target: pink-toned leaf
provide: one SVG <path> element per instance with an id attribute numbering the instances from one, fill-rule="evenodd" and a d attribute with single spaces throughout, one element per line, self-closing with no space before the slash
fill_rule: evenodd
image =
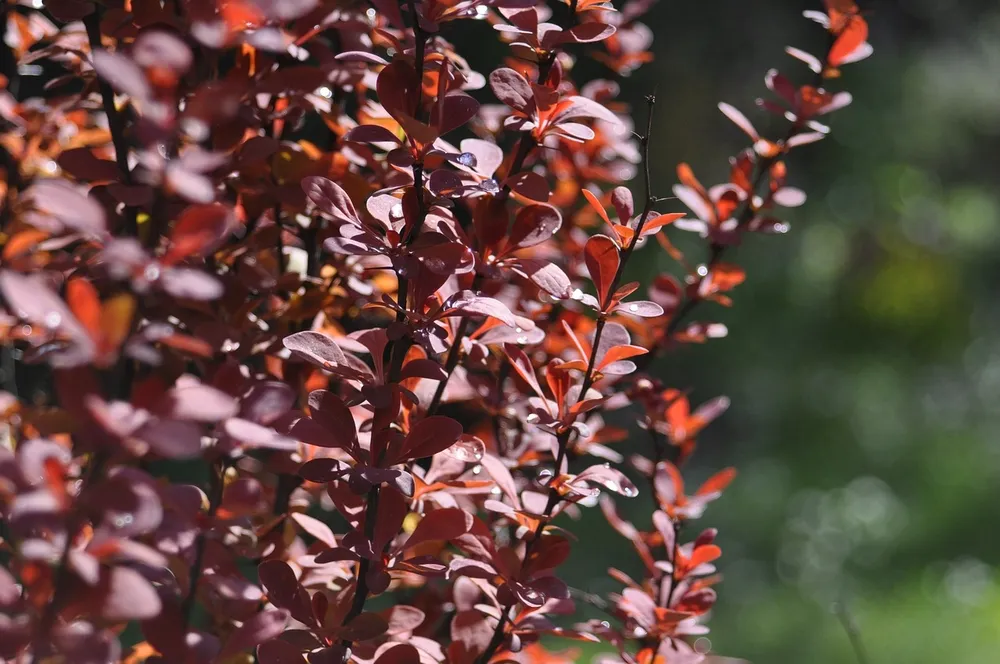
<path id="1" fill-rule="evenodd" d="M 492 72 L 489 77 L 489 83 L 492 90 L 498 99 L 511 108 L 522 113 L 529 114 L 534 106 L 534 95 L 531 87 L 527 80 L 518 72 L 509 68 L 501 68 Z"/>

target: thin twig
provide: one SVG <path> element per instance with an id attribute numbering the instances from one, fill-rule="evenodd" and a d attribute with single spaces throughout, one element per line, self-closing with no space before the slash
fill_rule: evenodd
<path id="1" fill-rule="evenodd" d="M 65 601 L 72 577 L 72 573 L 69 563 L 69 558 L 74 542 L 83 530 L 87 520 L 80 512 L 78 508 L 68 515 L 66 538 L 55 573 L 52 596 L 41 617 L 32 647 L 32 661 L 40 661 L 51 652 L 52 643 L 50 635 Z M 109 457 L 103 453 L 95 453 L 83 478 L 76 502 L 77 505 L 85 505 L 84 501 L 80 500 L 96 479 L 101 476 Z"/>
<path id="2" fill-rule="evenodd" d="M 98 77 L 97 82 L 112 139 L 115 155 L 115 159 L 124 184 L 132 185 L 132 174 L 128 162 L 128 145 L 125 135 L 125 119 L 115 105 L 114 93 L 109 83 Z M 102 14 L 101 5 L 95 5 L 94 11 L 83 19 L 92 55 L 102 48 L 100 27 Z M 138 211 L 135 207 L 125 206 L 126 224 L 124 230 L 125 236 L 138 236 L 138 224 L 137 219 Z"/>
<path id="3" fill-rule="evenodd" d="M 647 220 L 652 212 L 652 207 L 656 200 L 652 194 L 647 165 L 646 172 L 646 202 L 633 236 L 621 256 L 619 266 L 608 292 L 613 294 L 624 271 L 625 264 L 635 248 Z M 594 382 L 596 361 L 601 337 L 607 321 L 607 313 L 602 313 L 599 317 L 585 375 L 577 401 L 583 401 Z M 548 500 L 536 527 L 527 542 L 524 560 L 528 559 L 542 536 L 545 527 L 551 518 L 554 510 L 561 500 L 561 496 L 557 488 L 553 487 L 549 491 Z M 476 659 L 475 664 L 487 664 L 503 642 L 505 620 L 514 606 L 513 602 L 503 608 L 501 618 L 496 627 L 487 649 Z M 553 479 L 561 474 L 569 446 L 569 440 L 573 430 L 571 426 L 566 426 L 557 437 L 558 449 L 554 467 Z M 648 163 L 648 150 L 656 95 L 648 95 L 646 99 L 648 106 L 648 115 L 646 132 L 641 141 L 644 161 Z"/>
<path id="4" fill-rule="evenodd" d="M 858 664 L 869 664 L 870 660 L 864 646 L 858 626 L 845 602 L 839 601 L 834 604 L 833 608 L 834 612 L 844 629 L 847 635 Z"/>
<path id="5" fill-rule="evenodd" d="M 460 359 L 460 351 L 463 339 L 468 335 L 473 321 L 468 317 L 462 316 L 456 329 L 454 340 L 445 362 L 445 376 L 439 383 L 427 411 L 428 415 L 434 415 L 439 407 L 448 383 Z M 521 171 L 528 156 L 536 143 L 530 134 L 524 134 L 518 141 L 515 157 L 508 172 L 505 184 L 491 204 L 497 206 L 504 205 L 511 192 L 510 180 L 513 175 Z M 543 62 L 539 68 L 537 83 L 544 86 L 547 81 L 557 53 L 553 51 Z M 481 277 L 477 274 L 473 282 L 472 290 L 477 291 L 481 282 Z"/>
<path id="6" fill-rule="evenodd" d="M 415 116 L 419 121 L 422 117 L 422 83 L 427 35 L 421 27 L 415 0 L 406 0 L 415 37 L 415 67 L 418 83 Z M 363 612 L 370 592 L 367 579 L 371 564 L 370 559 L 362 558 L 358 565 L 352 605 L 342 624 L 346 625 Z M 417 158 L 412 167 L 417 206 L 417 219 L 410 231 L 404 238 L 404 244 L 410 244 L 419 235 L 427 215 L 424 192 L 423 163 Z M 390 343 L 388 350 L 390 357 L 390 368 L 387 380 L 389 384 L 398 382 L 405 356 L 412 342 L 408 334 Z M 365 536 L 368 541 L 373 540 L 380 495 L 380 485 L 376 485 L 369 490 L 365 510 Z M 398 287 L 398 308 L 396 319 L 397 323 L 405 323 L 409 291 L 409 283 L 407 277 L 397 273 Z M 345 639 L 339 643 L 344 649 L 345 662 L 349 657 L 351 640 Z"/>
<path id="7" fill-rule="evenodd" d="M 741 233 L 752 220 L 758 211 L 754 204 L 757 192 L 771 167 L 788 153 L 784 148 L 778 154 L 758 161 L 756 165 L 757 171 L 753 179 L 747 200 L 741 212 L 737 217 L 736 233 Z M 665 331 L 664 340 L 668 341 L 677 331 L 686 318 L 704 299 L 696 296 L 687 299 L 673 316 Z M 731 244 L 723 244 L 713 241 L 702 280 L 710 277 L 713 269 L 719 263 Z M 780 144 L 784 146 L 790 139 L 796 135 L 802 126 L 803 120 L 798 118 L 790 127 Z M 650 352 L 636 362 L 639 369 L 645 369 L 655 356 L 655 352 Z M 811 87 L 820 88 L 824 79 L 824 68 L 814 76 Z M 833 47 L 834 40 L 831 36 L 829 48 Z"/>
<path id="8" fill-rule="evenodd" d="M 206 519 L 210 523 L 200 531 L 195 546 L 195 557 L 191 569 L 188 590 L 182 602 L 181 611 L 184 629 L 190 626 L 197 595 L 197 589 L 204 570 L 204 558 L 207 547 L 208 539 L 207 533 L 211 530 L 211 522 L 214 521 L 222 501 L 225 484 L 225 475 L 229 465 L 223 460 L 219 465 L 218 475 L 213 471 L 211 479 L 211 491 L 210 502 Z"/>

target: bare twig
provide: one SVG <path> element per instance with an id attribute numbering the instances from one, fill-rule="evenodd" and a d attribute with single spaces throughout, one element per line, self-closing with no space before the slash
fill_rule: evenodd
<path id="1" fill-rule="evenodd" d="M 115 155 L 115 159 L 124 184 L 132 185 L 132 175 L 128 160 L 128 145 L 125 135 L 125 118 L 115 105 L 114 93 L 110 85 L 102 79 L 98 77 L 97 82 L 112 139 Z M 100 27 L 102 14 L 101 5 L 95 5 L 94 11 L 83 19 L 92 55 L 102 47 Z M 126 224 L 123 233 L 128 236 L 138 236 L 137 208 L 127 206 L 125 210 Z"/>
<path id="2" fill-rule="evenodd" d="M 833 610 L 847 635 L 858 664 L 869 664 L 870 660 L 862 640 L 860 631 L 857 624 L 846 603 L 847 602 L 839 601 L 833 605 Z"/>

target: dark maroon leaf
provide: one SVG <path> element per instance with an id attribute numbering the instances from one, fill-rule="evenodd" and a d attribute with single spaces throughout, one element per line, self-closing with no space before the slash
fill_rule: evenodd
<path id="1" fill-rule="evenodd" d="M 399 456 L 406 459 L 417 459 L 431 456 L 452 446 L 461 436 L 463 432 L 462 425 L 452 418 L 441 416 L 432 416 L 417 422 L 406 437 L 403 443 Z"/>
<path id="2" fill-rule="evenodd" d="M 282 634 L 290 616 L 289 612 L 283 608 L 275 610 L 265 610 L 255 614 L 234 630 L 227 640 L 217 658 L 224 659 L 237 653 L 253 648 Z"/>
<path id="3" fill-rule="evenodd" d="M 534 246 L 550 238 L 560 228 L 562 221 L 561 215 L 557 209 L 547 204 L 536 204 L 523 207 L 518 212 L 508 238 L 508 248 L 525 248 Z"/>
<path id="4" fill-rule="evenodd" d="M 308 198 L 321 210 L 337 220 L 352 224 L 356 226 L 361 226 L 361 222 L 353 203 L 345 191 L 337 184 L 326 178 L 318 176 L 309 176 L 302 181 L 302 187 Z"/>
<path id="5" fill-rule="evenodd" d="M 279 639 L 274 639 L 261 643 L 257 648 L 256 654 L 259 664 L 303 664 L 304 660 L 302 650 L 298 647 L 286 641 Z"/>

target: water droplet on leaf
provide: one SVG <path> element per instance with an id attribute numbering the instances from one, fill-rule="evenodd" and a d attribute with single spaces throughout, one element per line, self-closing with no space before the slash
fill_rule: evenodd
<path id="1" fill-rule="evenodd" d="M 477 161 L 476 156 L 468 152 L 464 152 L 459 154 L 457 158 L 457 162 L 462 165 L 471 168 L 475 168 L 477 165 Z"/>
<path id="2" fill-rule="evenodd" d="M 490 178 L 483 181 L 480 185 L 480 189 L 485 192 L 491 194 L 496 194 L 500 189 L 499 185 L 495 179 Z"/>

